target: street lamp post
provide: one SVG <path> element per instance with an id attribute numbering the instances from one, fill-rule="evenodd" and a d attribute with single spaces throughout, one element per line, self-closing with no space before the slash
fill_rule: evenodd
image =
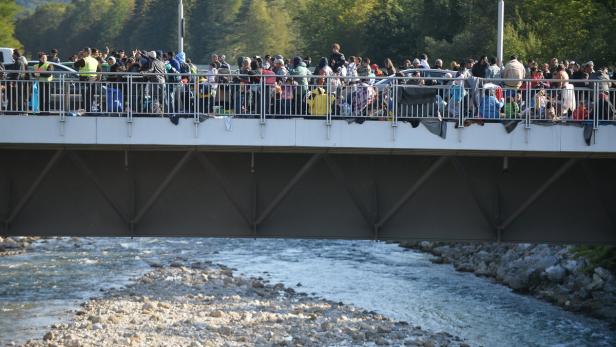
<path id="1" fill-rule="evenodd" d="M 183 52 L 184 50 L 184 16 L 183 1 L 179 0 L 178 7 L 178 53 Z"/>
<path id="2" fill-rule="evenodd" d="M 498 21 L 497 54 L 497 60 L 499 65 L 502 66 L 503 64 L 503 57 L 504 23 L 504 0 L 499 0 L 498 5 Z"/>

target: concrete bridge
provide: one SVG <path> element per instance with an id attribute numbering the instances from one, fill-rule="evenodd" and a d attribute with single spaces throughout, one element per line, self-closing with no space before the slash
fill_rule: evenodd
<path id="1" fill-rule="evenodd" d="M 3 235 L 146 236 L 196 236 L 443 240 L 587 243 L 616 244 L 616 126 L 600 127 L 591 146 L 585 144 L 579 127 L 562 125 L 518 127 L 509 135 L 501 124 L 472 125 L 461 129 L 448 124 L 446 140 L 430 133 L 425 127 L 371 120 L 359 125 L 342 120 L 286 119 L 209 119 L 202 123 L 183 118 L 176 127 L 165 118 L 133 118 L 130 122 L 120 117 L 43 117 L 1 116 L 0 121 L 0 218 Z"/>

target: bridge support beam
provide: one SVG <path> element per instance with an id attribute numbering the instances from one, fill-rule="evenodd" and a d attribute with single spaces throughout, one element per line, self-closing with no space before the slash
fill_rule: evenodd
<path id="1" fill-rule="evenodd" d="M 369 239 L 388 240 L 427 240 L 586 243 L 616 244 L 616 185 L 613 159 L 509 156 L 509 165 L 504 172 L 502 155 L 454 156 L 306 152 L 198 151 L 190 146 L 189 151 L 112 149 L 108 150 L 76 149 L 51 150 L 1 149 L 0 188 L 0 234 L 10 236 L 170 236 Z"/>

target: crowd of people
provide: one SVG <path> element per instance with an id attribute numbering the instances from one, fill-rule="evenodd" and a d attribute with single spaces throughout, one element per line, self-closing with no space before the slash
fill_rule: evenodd
<path id="1" fill-rule="evenodd" d="M 396 108 L 389 87 L 385 90 L 375 87 L 382 78 L 394 78 L 399 86 L 432 86 L 437 113 L 446 113 L 455 116 L 466 112 L 466 116 L 489 119 L 521 117 L 530 112 L 550 120 L 591 118 L 593 110 L 601 109 L 601 119 L 614 118 L 614 92 L 616 76 L 605 67 L 596 68 L 592 60 L 581 65 L 574 61 L 560 61 L 554 58 L 544 65 L 530 59 L 525 65 L 513 56 L 503 65 L 494 58 L 465 59 L 460 62 L 452 61 L 447 70 L 440 58 L 431 63 L 426 53 L 414 59 L 406 59 L 398 66 L 389 57 L 380 65 L 367 57 L 353 56 L 345 57 L 339 43 L 333 43 L 329 57 L 321 57 L 314 66 L 311 58 L 298 56 L 291 59 L 278 55 L 239 57 L 235 66 L 228 63 L 225 55 L 213 54 L 202 72 L 183 52 L 104 50 L 85 48 L 69 59 L 81 82 L 79 107 L 86 113 L 126 111 L 129 92 L 137 102 L 132 102 L 131 111 L 137 114 L 170 114 L 195 112 L 210 113 L 223 111 L 238 115 L 258 114 L 263 108 L 267 114 L 306 115 L 347 115 L 386 116 Z M 13 55 L 15 63 L 0 67 L 0 92 L 8 111 L 32 110 L 35 106 L 42 112 L 54 109 L 52 94 L 58 90 L 54 83 L 53 63 L 62 64 L 58 50 L 39 53 L 37 62 L 29 72 L 25 57 L 16 49 Z M 31 85 L 19 81 L 37 80 L 38 102 L 33 102 Z M 96 97 L 106 93 L 106 107 L 96 102 Z M 586 90 L 592 90 L 596 84 L 600 94 L 591 96 Z M 129 79 L 133 82 L 130 91 L 123 87 Z M 591 108 L 589 103 L 601 103 L 600 108 Z M 442 74 L 425 73 L 442 69 Z M 367 113 L 368 105 L 373 112 Z"/>

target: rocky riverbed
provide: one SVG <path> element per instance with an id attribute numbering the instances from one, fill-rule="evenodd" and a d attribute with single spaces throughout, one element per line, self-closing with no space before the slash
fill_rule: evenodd
<path id="1" fill-rule="evenodd" d="M 616 327 L 616 279 L 613 273 L 601 267 L 592 268 L 586 259 L 574 255 L 569 246 L 519 244 L 471 243 L 445 243 L 425 242 L 401 242 L 400 246 L 430 253 L 436 256 L 434 263 L 451 263 L 456 270 L 491 278 L 521 293 L 527 293 L 558 305 L 570 311 L 586 313 L 609 322 Z"/>
<path id="2" fill-rule="evenodd" d="M 28 249 L 34 241 L 35 241 L 41 238 L 37 237 L 7 237 L 5 238 L 0 236 L 0 257 L 5 256 L 16 255 L 22 253 Z"/>
<path id="3" fill-rule="evenodd" d="M 206 262 L 176 262 L 165 267 L 155 264 L 156 268 L 124 288 L 107 290 L 101 297 L 88 301 L 76 312 L 72 323 L 55 325 L 39 340 L 26 342 L 24 347 L 143 346 L 329 346 L 396 345 L 419 346 L 468 346 L 463 340 L 445 333 L 432 333 L 405 322 L 394 321 L 374 312 L 370 312 L 354 306 L 312 297 L 280 284 L 270 284 L 267 280 L 235 276 L 231 268 Z"/>

